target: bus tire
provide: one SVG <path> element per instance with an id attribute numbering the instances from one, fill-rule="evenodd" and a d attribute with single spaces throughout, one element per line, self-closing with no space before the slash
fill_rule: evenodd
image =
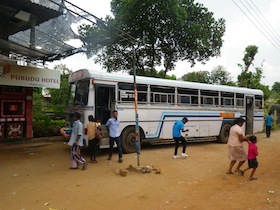
<path id="1" fill-rule="evenodd" d="M 124 153 L 132 153 L 136 152 L 136 145 L 135 132 L 135 128 L 134 126 L 130 126 L 126 128 L 125 128 L 123 132 L 122 133 L 122 146 Z"/>
<path id="2" fill-rule="evenodd" d="M 219 137 L 220 142 L 224 144 L 226 144 L 228 142 L 229 134 L 230 129 L 232 125 L 230 124 L 224 124 L 221 129 Z"/>

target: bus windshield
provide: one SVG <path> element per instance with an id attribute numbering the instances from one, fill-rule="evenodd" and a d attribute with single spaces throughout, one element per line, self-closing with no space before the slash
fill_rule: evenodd
<path id="1" fill-rule="evenodd" d="M 79 105 L 84 106 L 88 104 L 89 85 L 90 81 L 89 80 L 85 80 L 83 81 L 78 81 L 77 83 L 73 83 L 70 85 L 69 100 L 69 105 Z"/>

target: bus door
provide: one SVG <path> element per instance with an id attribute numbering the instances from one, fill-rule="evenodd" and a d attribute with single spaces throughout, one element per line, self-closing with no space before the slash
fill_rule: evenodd
<path id="1" fill-rule="evenodd" d="M 253 134 L 254 122 L 254 96 L 246 96 L 246 129 L 245 133 L 248 134 Z"/>
<path id="2" fill-rule="evenodd" d="M 96 86 L 95 84 L 95 116 L 96 120 L 101 120 L 101 124 L 106 124 L 107 120 L 110 118 L 111 114 L 111 113 L 115 107 L 115 86 L 113 85 L 102 85 L 97 84 Z"/>

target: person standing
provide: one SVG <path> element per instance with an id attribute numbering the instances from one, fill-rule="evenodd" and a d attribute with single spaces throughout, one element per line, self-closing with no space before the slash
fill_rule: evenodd
<path id="1" fill-rule="evenodd" d="M 253 169 L 250 175 L 249 180 L 257 180 L 257 178 L 253 177 L 254 174 L 258 166 L 258 162 L 256 157 L 258 156 L 258 149 L 256 144 L 257 142 L 257 137 L 255 136 L 251 136 L 250 139 L 250 141 L 248 141 L 248 166 L 245 170 L 241 171 L 243 172 L 243 175 L 247 170 L 252 169 Z"/>
<path id="2" fill-rule="evenodd" d="M 96 133 L 97 127 L 98 127 L 96 122 L 94 122 L 94 119 L 92 115 L 89 115 L 88 118 L 89 123 L 87 125 L 88 144 L 88 145 L 90 156 L 90 161 L 93 163 L 97 163 L 96 158 L 97 153 L 98 149 L 98 139 L 96 137 Z"/>
<path id="3" fill-rule="evenodd" d="M 106 127 L 109 132 L 110 142 L 109 155 L 108 160 L 110 160 L 112 159 L 113 149 L 114 142 L 116 142 L 118 150 L 119 160 L 120 163 L 123 162 L 122 157 L 122 148 L 120 134 L 119 130 L 120 120 L 118 117 L 118 112 L 119 111 L 115 110 L 113 112 L 113 117 L 108 120 L 106 124 Z"/>
<path id="4" fill-rule="evenodd" d="M 80 147 L 83 146 L 83 125 L 80 120 L 81 116 L 80 113 L 76 112 L 73 115 L 73 119 L 74 121 L 72 130 L 69 142 L 68 143 L 69 146 L 71 146 L 71 161 L 72 167 L 71 165 L 70 169 L 78 169 L 78 165 L 81 164 L 83 165 L 82 170 L 85 170 L 87 165 L 87 163 L 85 159 L 80 155 Z"/>
<path id="5" fill-rule="evenodd" d="M 243 175 L 242 169 L 241 171 L 240 168 L 244 163 L 247 159 L 247 155 L 244 149 L 243 142 L 243 141 L 247 141 L 250 137 L 252 135 L 244 135 L 241 127 L 242 127 L 245 121 L 244 119 L 240 117 L 235 120 L 234 124 L 230 129 L 228 143 L 227 142 L 228 148 L 228 156 L 231 162 L 230 163 L 229 168 L 227 172 L 227 174 L 233 174 L 232 169 L 236 162 L 239 161 L 238 165 L 235 171 Z"/>
<path id="6" fill-rule="evenodd" d="M 268 115 L 267 115 L 265 119 L 266 131 L 266 138 L 269 138 L 271 133 L 271 129 L 273 122 L 274 121 L 272 116 L 270 115 L 272 114 L 271 111 L 270 111 Z"/>
<path id="7" fill-rule="evenodd" d="M 186 138 L 182 137 L 181 132 L 187 132 L 188 130 L 189 129 L 184 130 L 184 124 L 188 122 L 188 118 L 186 117 L 185 117 L 181 120 L 179 120 L 174 123 L 172 132 L 173 138 L 175 142 L 175 149 L 173 159 L 177 159 L 180 157 L 177 154 L 178 149 L 179 147 L 179 143 L 182 142 L 183 146 L 183 148 L 181 156 L 185 158 L 189 156 L 186 154 L 186 148 L 187 144 L 185 139 Z"/>

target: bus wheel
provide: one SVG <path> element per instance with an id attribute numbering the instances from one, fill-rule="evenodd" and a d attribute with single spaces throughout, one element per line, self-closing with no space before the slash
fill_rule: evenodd
<path id="1" fill-rule="evenodd" d="M 122 147 L 124 152 L 127 153 L 132 153 L 136 152 L 136 146 L 135 131 L 135 127 L 131 126 L 126 128 L 125 129 L 122 134 Z"/>
<path id="2" fill-rule="evenodd" d="M 219 138 L 221 143 L 227 144 L 226 143 L 228 142 L 230 127 L 231 129 L 231 124 L 224 124 L 221 129 L 220 134 L 220 138 Z"/>

